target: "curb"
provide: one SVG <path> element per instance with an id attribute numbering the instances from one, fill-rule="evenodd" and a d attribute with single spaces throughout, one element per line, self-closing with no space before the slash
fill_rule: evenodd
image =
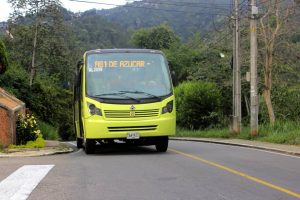
<path id="1" fill-rule="evenodd" d="M 297 156 L 300 156 L 300 152 L 297 152 L 291 151 L 275 148 L 261 146 L 248 144 L 238 143 L 227 141 L 229 142 L 223 141 L 221 141 L 196 138 L 169 138 L 170 140 L 181 141 L 190 141 L 195 142 L 210 143 L 224 145 L 242 147 L 256 149 L 263 150 L 280 153 Z"/>
<path id="2" fill-rule="evenodd" d="M 51 155 L 60 154 L 70 153 L 74 151 L 75 150 L 69 147 L 65 147 L 63 148 L 59 147 L 55 147 L 51 149 L 43 149 L 28 151 L 24 151 L 12 153 L 0 153 L 0 158 L 5 158 L 22 157 L 34 157 L 47 156 Z"/>

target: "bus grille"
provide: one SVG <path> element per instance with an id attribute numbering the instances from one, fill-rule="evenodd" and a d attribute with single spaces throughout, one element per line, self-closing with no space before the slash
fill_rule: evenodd
<path id="1" fill-rule="evenodd" d="M 157 125 L 151 125 L 147 126 L 129 126 L 113 127 L 108 127 L 109 132 L 121 132 L 138 131 L 152 131 L 157 129 Z"/>
<path id="2" fill-rule="evenodd" d="M 106 119 L 107 118 L 142 118 L 153 117 L 157 117 L 159 114 L 159 109 L 150 109 L 148 110 L 136 110 L 132 111 L 128 110 L 106 110 L 104 111 Z"/>

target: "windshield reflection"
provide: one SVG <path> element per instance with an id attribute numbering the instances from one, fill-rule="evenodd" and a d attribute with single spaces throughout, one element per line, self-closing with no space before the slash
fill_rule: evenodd
<path id="1" fill-rule="evenodd" d="M 123 99 L 124 95 L 128 97 L 136 99 L 143 98 L 156 98 L 168 95 L 171 93 L 171 86 L 169 74 L 164 57 L 160 54 L 142 53 L 109 53 L 105 54 L 92 54 L 87 56 L 86 93 L 91 96 L 106 98 Z"/>

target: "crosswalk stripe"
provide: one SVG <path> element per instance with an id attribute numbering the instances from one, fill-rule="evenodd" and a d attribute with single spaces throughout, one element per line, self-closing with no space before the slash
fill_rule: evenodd
<path id="1" fill-rule="evenodd" d="M 55 165 L 24 165 L 17 170 L 6 178 L 0 182 L 0 200 L 26 200 L 29 196 L 31 193 L 39 183 L 48 173 L 54 166 Z"/>

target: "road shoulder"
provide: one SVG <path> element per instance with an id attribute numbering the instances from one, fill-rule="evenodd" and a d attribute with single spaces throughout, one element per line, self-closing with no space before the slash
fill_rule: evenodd
<path id="1" fill-rule="evenodd" d="M 199 138 L 179 137 L 171 137 L 170 140 L 185 141 L 201 142 L 208 143 L 212 143 L 216 144 L 227 145 L 243 147 L 258 149 L 287 154 L 292 155 L 300 156 L 300 146 L 291 145 L 277 144 L 270 143 L 264 142 L 247 140 L 237 139 L 231 139 L 211 138 Z"/>

